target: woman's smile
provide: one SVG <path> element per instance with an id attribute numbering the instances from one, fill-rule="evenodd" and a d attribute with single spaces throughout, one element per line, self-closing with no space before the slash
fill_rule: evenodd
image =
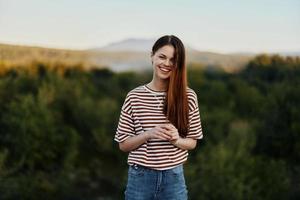
<path id="1" fill-rule="evenodd" d="M 158 67 L 161 71 L 165 73 L 168 73 L 173 70 L 171 68 L 167 67 L 158 66 Z"/>

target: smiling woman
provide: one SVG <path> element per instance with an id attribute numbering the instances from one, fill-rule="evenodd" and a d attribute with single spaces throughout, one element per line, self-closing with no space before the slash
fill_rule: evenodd
<path id="1" fill-rule="evenodd" d="M 160 76 L 159 71 L 158 72 L 157 67 L 166 77 L 167 79 L 170 75 L 169 71 L 170 72 L 171 72 L 174 64 L 174 57 L 173 59 L 174 51 L 174 47 L 170 45 L 166 45 L 158 50 L 157 51 L 154 55 L 152 53 L 152 64 L 155 66 L 154 71 L 156 75 L 156 76 Z M 163 78 L 162 76 L 161 78 Z"/>
<path id="2" fill-rule="evenodd" d="M 118 127 L 116 132 L 115 139 L 119 144 L 121 151 L 129 152 L 128 161 L 129 166 L 128 175 L 128 180 L 125 195 L 125 199 L 136 200 L 152 199 L 175 200 L 183 200 L 187 199 L 187 192 L 183 170 L 183 164 L 187 159 L 188 151 L 196 147 L 197 140 L 203 137 L 197 98 L 196 94 L 187 84 L 185 61 L 185 53 L 184 46 L 179 38 L 167 35 L 160 38 L 156 41 L 152 48 L 151 57 L 153 68 L 153 78 L 151 82 L 147 84 L 139 86 L 128 93 L 122 107 Z"/>

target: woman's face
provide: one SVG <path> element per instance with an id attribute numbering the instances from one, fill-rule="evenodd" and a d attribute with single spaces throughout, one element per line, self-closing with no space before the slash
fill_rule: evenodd
<path id="1" fill-rule="evenodd" d="M 154 73 L 155 76 L 160 79 L 168 79 L 174 69 L 174 54 L 175 50 L 173 46 L 171 45 L 165 45 L 157 50 L 151 57 L 153 65 Z"/>

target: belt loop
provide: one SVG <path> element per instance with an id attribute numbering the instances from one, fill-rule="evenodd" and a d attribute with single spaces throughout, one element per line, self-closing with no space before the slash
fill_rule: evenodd
<path id="1" fill-rule="evenodd" d="M 138 169 L 138 165 L 137 164 L 133 164 L 133 167 L 136 169 Z"/>

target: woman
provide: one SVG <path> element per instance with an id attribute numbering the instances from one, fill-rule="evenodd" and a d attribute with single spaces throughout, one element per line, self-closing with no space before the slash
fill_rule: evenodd
<path id="1" fill-rule="evenodd" d="M 147 84 L 139 86 L 128 93 L 122 107 L 118 126 L 115 137 L 122 151 L 129 152 L 128 161 L 129 166 L 127 187 L 125 193 L 125 199 L 132 200 L 150 200 L 154 199 L 171 200 L 182 200 L 187 199 L 187 192 L 182 165 L 187 159 L 188 151 L 196 147 L 197 139 L 203 138 L 196 93 L 191 89 L 187 87 L 187 82 L 185 60 L 185 51 L 184 46 L 180 39 L 173 35 L 167 36 L 162 37 L 157 40 L 152 48 L 151 57 L 153 68 L 153 78 L 151 82 Z"/>

